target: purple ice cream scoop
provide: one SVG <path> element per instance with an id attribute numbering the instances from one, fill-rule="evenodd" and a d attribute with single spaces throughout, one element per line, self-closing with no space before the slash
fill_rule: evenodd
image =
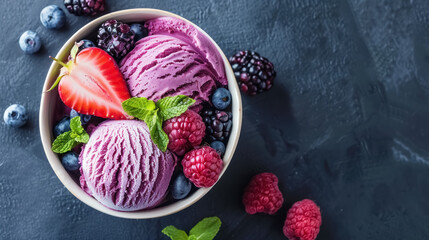
<path id="1" fill-rule="evenodd" d="M 210 42 L 208 38 L 197 29 L 191 25 L 179 19 L 168 17 L 163 17 L 152 19 L 147 21 L 145 25 L 148 29 L 150 35 L 137 42 L 135 48 L 120 62 L 120 69 L 128 85 L 131 95 L 135 97 L 145 97 L 155 101 L 167 96 L 183 94 L 193 98 L 197 101 L 193 106 L 193 110 L 199 111 L 202 102 L 209 101 L 210 94 L 219 86 L 223 86 L 227 84 L 226 76 L 222 58 L 215 46 Z"/>
<path id="2" fill-rule="evenodd" d="M 80 183 L 82 188 L 100 202 L 109 208 L 121 211 L 132 211 L 152 208 L 163 202 L 176 164 L 176 159 L 174 155 L 167 150 L 164 154 L 151 140 L 149 130 L 144 122 L 135 120 L 108 120 L 103 122 L 94 129 L 87 144 L 83 148 L 79 158 L 81 165 L 80 169 L 81 173 Z"/>

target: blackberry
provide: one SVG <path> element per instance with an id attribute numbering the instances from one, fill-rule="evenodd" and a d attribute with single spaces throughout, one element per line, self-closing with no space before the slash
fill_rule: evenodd
<path id="1" fill-rule="evenodd" d="M 104 3 L 105 5 L 104 0 L 64 0 L 64 4 L 66 8 L 70 13 L 75 15 L 77 16 L 86 15 L 84 16 L 94 15 L 100 12 L 103 12 L 105 8 Z"/>
<path id="2" fill-rule="evenodd" d="M 102 49 L 118 60 L 125 56 L 132 48 L 134 45 L 134 40 L 135 34 L 131 31 L 130 26 L 124 23 L 119 22 L 115 20 L 109 20 L 102 24 L 98 31 L 97 40 L 97 45 Z"/>
<path id="3" fill-rule="evenodd" d="M 237 81 L 241 91 L 249 95 L 255 95 L 269 90 L 273 86 L 273 82 L 276 75 L 273 64 L 267 59 L 261 56 L 257 53 L 252 51 L 240 51 L 229 59 Z"/>
<path id="4" fill-rule="evenodd" d="M 220 141 L 226 144 L 228 141 L 232 127 L 232 113 L 229 111 L 224 111 L 216 110 L 210 107 L 205 107 L 203 110 L 201 115 L 206 126 L 206 131 L 205 140 L 209 143 L 216 141 Z"/>

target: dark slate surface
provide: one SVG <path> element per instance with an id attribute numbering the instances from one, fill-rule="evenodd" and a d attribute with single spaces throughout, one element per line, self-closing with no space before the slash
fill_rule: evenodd
<path id="1" fill-rule="evenodd" d="M 243 97 L 244 119 L 241 139 L 230 168 L 212 191 L 196 204 L 182 212 L 166 217 L 150 220 L 126 220 L 107 216 L 82 204 L 64 188 L 51 169 L 42 149 L 38 126 L 38 114 L 42 85 L 50 63 L 47 55 L 54 55 L 70 35 L 93 18 L 75 17 L 67 13 L 67 26 L 59 31 L 44 29 L 39 20 L 40 9 L 49 4 L 62 5 L 61 1 L 48 1 L 0 0 L 2 39 L 0 49 L 0 112 L 13 103 L 21 103 L 29 109 L 31 117 L 28 125 L 21 129 L 11 129 L 0 123 L 0 239 L 168 239 L 159 232 L 170 223 L 187 230 L 203 217 L 217 215 L 224 221 L 218 239 L 283 239 L 282 228 L 287 209 L 296 201 L 305 198 L 312 198 L 322 207 L 323 223 L 318 239 L 429 239 L 429 205 L 429 126 L 429 2 L 425 0 L 372 0 L 216 1 L 155 1 L 149 0 L 107 1 L 109 11 L 138 7 L 150 7 L 172 11 L 198 24 L 214 38 L 228 56 L 241 49 L 254 49 L 273 61 L 278 72 L 275 87 L 268 93 L 253 98 Z M 285 200 L 283 207 L 276 216 L 260 215 L 252 216 L 245 214 L 241 202 L 242 191 L 251 176 L 262 171 L 271 171 L 278 175 Z M 19 48 L 18 39 L 21 33 L 28 29 L 39 32 L 44 42 L 43 50 L 35 55 L 24 55 Z"/>

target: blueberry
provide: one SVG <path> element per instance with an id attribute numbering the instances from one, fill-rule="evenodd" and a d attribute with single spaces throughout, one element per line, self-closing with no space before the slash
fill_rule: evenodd
<path id="1" fill-rule="evenodd" d="M 191 182 L 185 177 L 183 173 L 179 173 L 175 179 L 173 181 L 172 188 L 171 193 L 172 191 L 172 197 L 177 200 L 185 198 L 189 193 L 192 187 Z"/>
<path id="2" fill-rule="evenodd" d="M 62 164 L 66 170 L 70 171 L 74 171 L 79 169 L 80 166 L 78 156 L 79 155 L 74 152 L 68 152 L 64 154 L 61 159 Z"/>
<path id="3" fill-rule="evenodd" d="M 219 88 L 213 93 L 212 98 L 212 102 L 216 109 L 223 110 L 227 108 L 231 103 L 231 95 L 229 91 L 227 89 L 223 88 Z"/>
<path id="4" fill-rule="evenodd" d="M 141 24 L 132 24 L 130 27 L 131 31 L 134 32 L 135 36 L 135 41 L 137 41 L 148 35 L 146 28 Z"/>
<path id="5" fill-rule="evenodd" d="M 217 153 L 222 157 L 224 155 L 226 148 L 225 150 L 225 146 L 223 142 L 219 141 L 214 141 L 210 144 L 210 148 L 211 147 L 216 150 Z"/>
<path id="6" fill-rule="evenodd" d="M 22 34 L 19 40 L 19 44 L 21 49 L 26 53 L 28 54 L 32 54 L 38 51 L 41 47 L 42 42 L 38 34 L 32 31 L 28 30 Z"/>
<path id="7" fill-rule="evenodd" d="M 55 5 L 51 5 L 46 7 L 41 11 L 40 15 L 40 19 L 44 27 L 48 29 L 59 29 L 63 27 L 66 21 L 66 17 L 65 14 L 61 8 Z"/>
<path id="8" fill-rule="evenodd" d="M 59 121 L 54 127 L 53 131 L 55 138 L 61 134 L 63 133 L 71 130 L 70 127 L 70 117 L 65 117 Z"/>
<path id="9" fill-rule="evenodd" d="M 70 118 L 75 118 L 73 117 L 79 116 L 81 117 L 81 121 L 82 125 L 86 125 L 91 119 L 91 115 L 87 115 L 81 114 L 76 111 L 72 109 L 70 113 Z"/>
<path id="10" fill-rule="evenodd" d="M 83 44 L 79 47 L 79 50 L 82 50 L 86 48 L 92 47 L 96 47 L 96 46 L 92 41 L 85 39 L 83 41 L 82 39 L 79 43 L 79 44 Z"/>
<path id="11" fill-rule="evenodd" d="M 17 128 L 22 126 L 27 122 L 28 118 L 27 112 L 24 106 L 17 104 L 13 104 L 6 109 L 4 113 L 4 121 L 8 126 L 15 127 Z"/>

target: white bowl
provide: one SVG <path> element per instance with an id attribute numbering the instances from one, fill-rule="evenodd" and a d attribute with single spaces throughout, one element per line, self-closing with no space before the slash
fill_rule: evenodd
<path id="1" fill-rule="evenodd" d="M 79 185 L 72 178 L 62 165 L 58 155 L 51 150 L 51 144 L 54 140 L 52 131 L 54 122 L 54 112 L 56 104 L 60 100 L 57 91 L 53 91 L 46 93 L 42 93 L 39 117 L 40 129 L 41 138 L 45 153 L 52 168 L 59 179 L 70 192 L 80 200 L 89 206 L 97 210 L 110 215 L 118 217 L 134 219 L 144 219 L 160 217 L 175 213 L 184 209 L 190 206 L 196 202 L 209 192 L 211 188 L 201 188 L 196 191 L 185 199 L 163 206 L 148 210 L 144 210 L 131 212 L 122 212 L 110 209 L 103 205 L 94 198 L 83 191 Z M 91 33 L 95 32 L 103 22 L 110 19 L 114 19 L 125 22 L 141 22 L 149 19 L 166 16 L 179 18 L 191 24 L 206 36 L 218 50 L 223 59 L 229 88 L 232 95 L 232 102 L 233 124 L 229 141 L 226 147 L 226 151 L 223 158 L 224 166 L 220 177 L 224 174 L 234 154 L 239 138 L 242 120 L 242 109 L 240 93 L 233 72 L 229 63 L 223 52 L 213 40 L 202 30 L 198 26 L 183 18 L 170 12 L 154 9 L 140 8 L 142 9 L 132 9 L 119 11 L 108 14 L 98 18 L 87 24 L 79 30 L 65 43 L 56 56 L 56 59 L 67 60 L 69 53 L 75 42 L 83 39 Z M 43 89 L 44 92 L 52 85 L 59 73 L 60 67 L 57 63 L 52 63 L 46 78 Z"/>

